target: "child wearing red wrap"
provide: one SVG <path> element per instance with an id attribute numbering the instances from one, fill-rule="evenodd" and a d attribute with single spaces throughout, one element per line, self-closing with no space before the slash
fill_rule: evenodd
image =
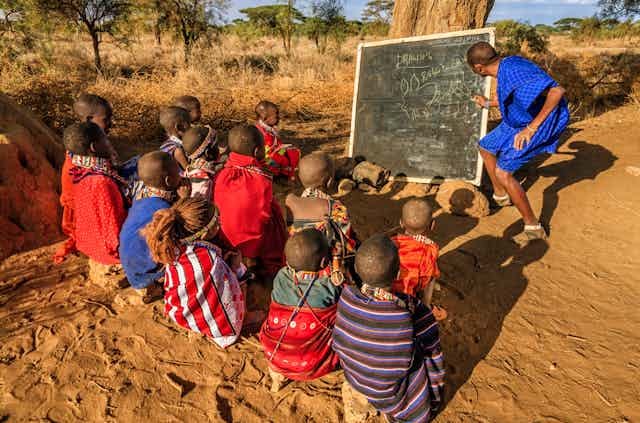
<path id="1" fill-rule="evenodd" d="M 104 265 L 119 264 L 119 231 L 126 217 L 125 204 L 121 190 L 127 182 L 117 174 L 109 157 L 109 149 L 105 134 L 99 126 L 91 122 L 86 122 L 69 126 L 64 133 L 65 148 L 73 154 L 70 172 L 73 182 L 73 204 L 75 212 L 75 226 L 74 233 L 77 249 L 94 261 Z"/>
<path id="2" fill-rule="evenodd" d="M 406 232 L 391 238 L 398 249 L 400 260 L 400 271 L 398 277 L 392 284 L 392 292 L 405 294 L 417 297 L 426 305 L 432 307 L 433 313 L 437 320 L 444 320 L 447 316 L 447 312 L 442 308 L 431 303 L 435 280 L 441 275 L 437 263 L 439 249 L 438 245 L 427 236 L 434 226 L 431 207 L 425 200 L 417 199 L 412 199 L 403 206 L 400 224 Z"/>
<path id="3" fill-rule="evenodd" d="M 260 132 L 253 126 L 237 126 L 229 132 L 229 145 L 231 152 L 225 166 L 215 177 L 213 201 L 220 211 L 220 218 L 222 237 L 233 247 L 240 250 L 249 267 L 258 267 L 256 272 L 270 280 L 284 264 L 283 250 L 288 235 L 280 207 L 273 195 L 271 175 L 261 167 L 261 161 L 264 157 L 264 144 Z"/>
<path id="4" fill-rule="evenodd" d="M 295 180 L 295 175 L 300 159 L 301 153 L 299 149 L 289 144 L 282 144 L 278 133 L 277 126 L 279 122 L 279 111 L 277 105 L 269 101 L 263 100 L 256 105 L 255 110 L 256 116 L 258 121 L 256 126 L 263 135 L 265 148 L 265 163 L 270 172 L 275 176 L 284 176 L 291 180 Z"/>
<path id="5" fill-rule="evenodd" d="M 65 160 L 61 172 L 61 189 L 60 202 L 63 210 L 61 226 L 62 231 L 68 238 L 56 251 L 53 259 L 55 263 L 61 263 L 67 255 L 76 251 L 74 228 L 75 227 L 74 218 L 73 181 L 71 174 L 69 173 L 73 166 L 72 161 L 72 153 L 67 150 Z M 75 114 L 81 122 L 92 122 L 97 124 L 107 135 L 112 124 L 112 110 L 111 106 L 107 100 L 99 96 L 92 94 L 82 94 L 73 105 L 73 110 Z M 115 150 L 107 140 L 109 156 L 114 164 L 118 160 L 118 156 Z"/>

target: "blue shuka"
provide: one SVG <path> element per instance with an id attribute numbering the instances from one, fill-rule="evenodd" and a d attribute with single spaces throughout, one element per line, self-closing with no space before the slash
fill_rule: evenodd
<path id="1" fill-rule="evenodd" d="M 506 171 L 513 173 L 537 155 L 543 153 L 554 153 L 557 148 L 559 138 L 569 122 L 569 112 L 567 103 L 564 98 L 540 126 L 530 141 L 526 144 L 522 150 L 516 150 L 513 145 L 515 136 L 527 126 L 539 113 L 547 97 L 542 95 L 545 91 L 558 85 L 549 75 L 529 60 L 516 56 L 505 58 L 500 62 L 497 77 L 497 89 L 499 106 L 502 116 L 502 123 L 480 141 L 481 148 L 497 156 L 497 166 Z"/>
<path id="2" fill-rule="evenodd" d="M 168 208 L 172 205 L 163 199 L 156 197 L 139 199 L 135 201 L 130 209 L 127 217 L 121 229 L 119 252 L 121 262 L 127 278 L 132 286 L 136 289 L 142 289 L 148 287 L 154 282 L 160 279 L 164 274 L 164 267 L 152 260 L 146 241 L 140 234 L 140 230 L 150 223 L 156 211 Z"/>

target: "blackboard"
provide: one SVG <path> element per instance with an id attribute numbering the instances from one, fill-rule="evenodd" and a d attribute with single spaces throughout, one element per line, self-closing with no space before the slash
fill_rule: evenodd
<path id="1" fill-rule="evenodd" d="M 466 50 L 479 40 L 494 43 L 494 32 L 492 28 L 457 32 L 360 44 L 358 52 L 349 153 L 351 157 L 362 155 L 368 160 L 390 169 L 392 174 L 413 182 L 430 182 L 442 179 L 460 179 L 479 184 L 482 170 L 482 162 L 477 150 L 477 141 L 486 134 L 488 112 L 476 106 L 472 99 L 474 94 L 482 94 L 488 97 L 490 92 L 490 81 L 473 73 L 466 62 Z"/>

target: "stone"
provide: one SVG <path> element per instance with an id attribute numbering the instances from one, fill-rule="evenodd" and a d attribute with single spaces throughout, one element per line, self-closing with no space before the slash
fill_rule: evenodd
<path id="1" fill-rule="evenodd" d="M 446 211 L 456 215 L 474 217 L 478 218 L 488 216 L 490 211 L 489 202 L 485 195 L 478 190 L 474 185 L 464 181 L 447 181 L 440 185 L 435 197 L 436 202 Z"/>
<path id="2" fill-rule="evenodd" d="M 640 176 L 640 167 L 632 166 L 627 166 L 625 169 L 625 171 L 629 174 L 633 176 Z"/>

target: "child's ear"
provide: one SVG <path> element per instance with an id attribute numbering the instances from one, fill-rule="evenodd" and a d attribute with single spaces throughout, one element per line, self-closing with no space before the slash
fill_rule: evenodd
<path id="1" fill-rule="evenodd" d="M 170 177 L 165 175 L 164 180 L 165 187 L 169 188 L 170 186 Z"/>
<path id="2" fill-rule="evenodd" d="M 324 269 L 329 265 L 329 261 L 328 257 L 323 257 L 321 260 L 320 265 L 320 269 Z"/>
<path id="3" fill-rule="evenodd" d="M 432 231 L 434 230 L 436 225 L 436 221 L 434 220 L 432 220 L 430 226 L 430 230 Z"/>
<path id="4" fill-rule="evenodd" d="M 403 229 L 405 229 L 402 219 L 400 219 L 399 222 L 400 227 Z"/>
<path id="5" fill-rule="evenodd" d="M 95 145 L 96 144 L 92 142 L 91 144 L 90 142 L 90 151 L 95 154 L 96 152 Z"/>
<path id="6" fill-rule="evenodd" d="M 331 188 L 333 186 L 334 182 L 334 178 L 332 177 L 330 177 L 327 181 L 326 186 L 327 188 Z"/>

